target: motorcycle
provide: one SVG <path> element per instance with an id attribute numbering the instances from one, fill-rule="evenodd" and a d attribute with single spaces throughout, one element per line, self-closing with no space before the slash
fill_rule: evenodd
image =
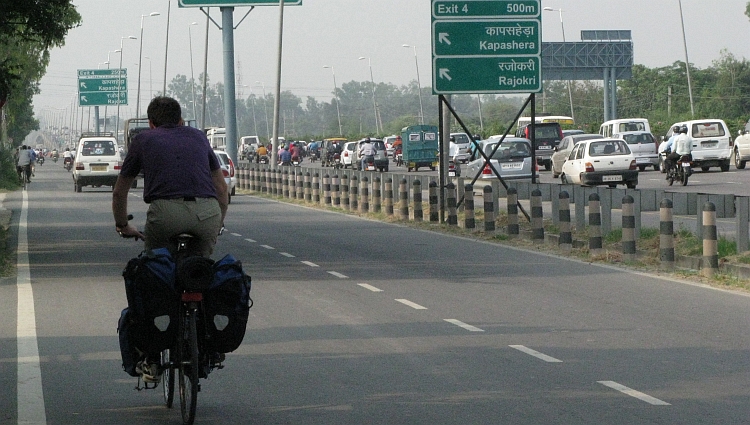
<path id="1" fill-rule="evenodd" d="M 364 168 L 362 168 L 366 171 L 375 171 L 376 169 L 374 157 L 373 155 L 366 155 L 364 159 Z"/>
<path id="2" fill-rule="evenodd" d="M 394 155 L 395 159 L 395 164 L 398 166 L 403 166 L 404 163 L 403 158 L 402 151 L 398 150 Z"/>
<path id="3" fill-rule="evenodd" d="M 686 186 L 689 178 L 692 174 L 691 161 L 691 155 L 682 155 L 677 161 L 675 165 L 669 168 L 667 172 L 668 174 L 667 181 L 668 179 L 669 186 L 672 186 L 674 181 L 678 181 L 681 182 L 682 186 Z"/>
<path id="4" fill-rule="evenodd" d="M 54 162 L 56 163 L 58 159 L 58 154 L 57 156 L 56 154 L 52 156 L 53 163 Z"/>
<path id="5" fill-rule="evenodd" d="M 333 168 L 336 169 L 341 169 L 343 168 L 343 164 L 341 160 L 341 155 L 337 153 L 333 155 Z"/>
<path id="6" fill-rule="evenodd" d="M 43 165 L 44 161 L 45 161 L 44 156 L 40 155 L 37 159 L 37 163 L 40 165 Z"/>
<path id="7" fill-rule="evenodd" d="M 292 165 L 296 167 L 300 167 L 301 161 L 302 160 L 298 157 L 296 156 L 292 158 Z"/>
<path id="8" fill-rule="evenodd" d="M 270 161 L 268 156 L 266 155 L 261 155 L 258 162 L 261 164 L 269 164 Z"/>
<path id="9" fill-rule="evenodd" d="M 73 163 L 73 159 L 69 157 L 65 157 L 67 158 L 64 158 L 64 167 L 67 171 L 71 171 Z"/>

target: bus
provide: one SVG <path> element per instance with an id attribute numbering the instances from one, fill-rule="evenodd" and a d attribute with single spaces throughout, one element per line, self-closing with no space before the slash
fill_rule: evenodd
<path id="1" fill-rule="evenodd" d="M 557 122 L 562 126 L 566 125 L 570 126 L 575 124 L 573 117 L 565 116 L 542 115 L 538 115 L 534 117 L 536 123 L 546 123 Z M 517 124 L 517 128 L 521 128 L 531 123 L 531 117 L 519 117 Z"/>
<path id="2" fill-rule="evenodd" d="M 206 135 L 209 141 L 212 148 L 220 150 L 226 150 L 226 128 L 219 128 L 214 127 L 206 129 Z"/>

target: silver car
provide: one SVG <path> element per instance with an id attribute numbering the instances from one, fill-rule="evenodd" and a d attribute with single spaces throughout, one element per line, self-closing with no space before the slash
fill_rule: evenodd
<path id="1" fill-rule="evenodd" d="M 496 146 L 501 143 L 490 159 L 493 167 L 498 171 L 503 179 L 530 179 L 532 174 L 531 151 L 531 143 L 528 139 L 508 137 L 500 143 L 500 139 L 492 138 L 478 142 L 482 151 L 488 156 L 491 155 Z M 497 177 L 481 155 L 475 152 L 473 155 L 474 159 L 470 161 L 466 167 L 465 177 L 473 177 L 481 173 L 480 179 L 492 179 Z"/>
<path id="2" fill-rule="evenodd" d="M 227 185 L 228 195 L 228 200 L 231 204 L 231 197 L 235 195 L 235 190 L 236 186 L 237 178 L 235 174 L 235 170 L 234 163 L 226 152 L 222 150 L 213 150 L 219 160 L 225 180 Z"/>
<path id="3" fill-rule="evenodd" d="M 644 171 L 648 167 L 653 167 L 657 172 L 660 168 L 659 162 L 658 148 L 659 144 L 654 136 L 650 132 L 642 131 L 632 131 L 615 134 L 611 137 L 625 140 L 628 144 L 630 149 L 634 156 L 638 167 L 640 171 Z"/>
<path id="4" fill-rule="evenodd" d="M 563 165 L 576 143 L 580 141 L 598 138 L 602 138 L 600 134 L 576 134 L 574 135 L 570 135 L 563 138 L 557 147 L 555 147 L 555 151 L 552 156 L 552 170 L 553 178 L 558 178 L 562 172 Z"/>

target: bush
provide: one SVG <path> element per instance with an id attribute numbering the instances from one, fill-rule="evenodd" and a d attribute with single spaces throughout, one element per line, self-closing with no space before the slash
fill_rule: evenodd
<path id="1" fill-rule="evenodd" d="M 16 172 L 15 159 L 11 150 L 5 149 L 0 149 L 0 190 L 13 190 L 18 188 L 19 186 L 18 178 Z"/>

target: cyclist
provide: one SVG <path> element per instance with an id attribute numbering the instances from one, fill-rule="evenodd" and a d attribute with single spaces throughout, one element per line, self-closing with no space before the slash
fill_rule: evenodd
<path id="1" fill-rule="evenodd" d="M 112 207 L 116 231 L 122 236 L 145 240 L 146 250 L 165 247 L 173 250 L 171 238 L 181 233 L 189 233 L 195 236 L 195 245 L 202 255 L 208 257 L 212 252 L 226 214 L 228 203 L 227 188 L 219 161 L 204 133 L 197 129 L 184 125 L 179 103 L 170 97 L 155 97 L 148 106 L 147 113 L 150 129 L 142 132 L 135 136 L 125 158 L 113 192 Z M 127 210 L 128 192 L 135 178 L 141 171 L 145 174 L 143 198 L 149 205 L 144 232 L 140 232 L 128 222 Z M 144 382 L 159 382 L 161 372 L 158 364 L 151 361 L 159 358 L 157 353 L 146 353 L 146 358 L 142 359 L 136 369 L 142 373 Z"/>
<path id="2" fill-rule="evenodd" d="M 31 172 L 32 157 L 31 150 L 26 145 L 22 145 L 18 152 L 17 167 L 17 171 L 19 176 L 19 180 L 25 178 L 27 182 L 30 182 Z"/>

